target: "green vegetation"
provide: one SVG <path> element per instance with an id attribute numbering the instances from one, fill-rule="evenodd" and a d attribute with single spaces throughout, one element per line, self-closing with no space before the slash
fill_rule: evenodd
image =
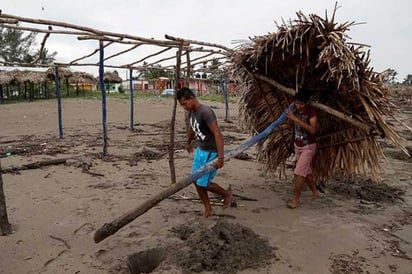
<path id="1" fill-rule="evenodd" d="M 172 70 L 168 70 L 164 68 L 159 65 L 154 65 L 156 66 L 146 67 L 142 70 L 140 74 L 133 78 L 136 80 L 139 79 L 157 79 L 160 77 L 174 78 L 174 73 Z M 144 62 L 143 65 L 146 66 L 148 62 Z"/>
<path id="2" fill-rule="evenodd" d="M 225 101 L 224 96 L 221 94 L 208 94 L 210 95 L 199 96 L 198 98 L 201 100 L 203 100 L 215 102 L 219 102 L 224 103 Z M 236 103 L 238 99 L 238 97 L 234 96 L 228 96 L 228 101 L 231 103 Z"/>
<path id="3" fill-rule="evenodd" d="M 84 100 L 101 100 L 101 90 L 96 90 L 94 91 L 78 89 L 77 93 L 75 87 L 69 85 L 69 90 L 66 89 L 66 85 L 61 85 L 61 99 L 70 98 Z M 33 101 L 50 100 L 56 100 L 55 85 L 50 83 L 47 88 L 47 94 L 45 91 L 45 86 L 36 84 L 32 86 L 33 97 Z M 29 101 L 29 89 L 26 93 L 23 87 L 20 87 L 20 94 L 18 97 L 17 92 L 18 88 L 17 85 L 9 85 L 10 94 L 14 92 L 13 96 L 4 100 L 4 104 L 10 104 Z M 169 100 L 173 100 L 173 96 L 163 96 L 158 94 L 156 90 L 150 91 L 146 90 L 144 94 L 139 91 L 134 91 L 134 98 L 137 100 L 155 98 L 161 98 Z M 224 96 L 221 94 L 208 94 L 210 95 L 199 96 L 199 100 L 224 103 Z M 106 97 L 111 98 L 129 100 L 131 96 L 127 93 L 123 92 L 123 93 L 110 91 L 112 92 L 106 92 Z M 229 96 L 228 99 L 230 103 L 237 103 L 238 97 L 234 96 Z M 3 89 L 4 95 L 7 95 L 5 89 Z"/>
<path id="4" fill-rule="evenodd" d="M 52 63 L 55 59 L 57 52 L 50 53 L 45 47 L 41 53 L 38 49 L 35 53 L 30 49 L 36 45 L 35 37 L 37 33 L 33 33 L 27 34 L 22 30 L 6 28 L 0 27 L 0 60 L 11 62 L 19 62 L 28 63 L 38 59 L 41 64 L 47 64 Z"/>

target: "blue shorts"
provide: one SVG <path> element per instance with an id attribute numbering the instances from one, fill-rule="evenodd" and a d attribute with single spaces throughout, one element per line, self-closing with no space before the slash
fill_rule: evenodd
<path id="1" fill-rule="evenodd" d="M 192 173 L 195 173 L 199 168 L 203 166 L 207 163 L 216 159 L 218 155 L 217 152 L 210 152 L 199 149 L 201 148 L 196 148 L 194 156 L 192 169 Z M 217 172 L 216 168 L 214 170 L 207 174 L 201 177 L 196 181 L 196 185 L 200 187 L 207 187 L 209 184 L 213 179 L 217 173 Z"/>

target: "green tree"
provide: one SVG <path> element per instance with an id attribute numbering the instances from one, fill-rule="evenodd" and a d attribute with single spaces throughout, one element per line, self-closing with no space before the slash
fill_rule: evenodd
<path id="1" fill-rule="evenodd" d="M 398 72 L 393 69 L 389 68 L 382 72 L 384 82 L 388 84 L 394 84 L 396 79 L 396 77 L 398 74 Z"/>
<path id="2" fill-rule="evenodd" d="M 403 84 L 410 85 L 412 84 L 412 75 L 410 74 L 408 74 L 405 79 L 404 78 Z"/>
<path id="3" fill-rule="evenodd" d="M 144 68 L 137 77 L 137 78 L 150 79 L 156 79 L 160 77 L 162 77 L 173 78 L 174 76 L 173 72 L 169 70 L 166 70 L 159 65 L 157 66 Z"/>
<path id="4" fill-rule="evenodd" d="M 36 44 L 35 40 L 37 33 L 32 32 L 28 33 L 18 29 L 13 29 L 4 27 L 0 27 L 0 60 L 8 62 L 25 63 L 29 63 L 37 59 L 40 53 L 40 50 L 37 50 L 37 52 L 33 52 L 32 49 Z M 49 53 L 47 49 L 48 48 L 44 48 L 38 61 L 43 64 L 47 64 L 52 63 L 55 59 L 57 52 Z"/>
<path id="5" fill-rule="evenodd" d="M 208 67 L 209 77 L 207 78 L 215 80 L 219 80 L 222 78 L 223 72 L 221 68 L 220 69 L 221 63 L 218 59 L 212 59 L 211 62 L 210 66 Z"/>
<path id="6" fill-rule="evenodd" d="M 36 54 L 36 58 L 38 58 L 39 54 L 40 56 L 39 61 L 39 63 L 44 64 L 50 64 L 54 62 L 55 61 L 55 57 L 57 54 L 57 52 L 55 51 L 51 53 L 50 54 L 47 48 L 44 48 L 40 55 L 40 54 L 40 50 L 37 50 Z"/>
<path id="7" fill-rule="evenodd" d="M 35 39 L 36 33 L 30 33 L 26 35 L 22 30 L 0 27 L 0 58 L 5 61 L 10 62 L 27 62 L 33 59 L 33 55 L 30 51 L 30 47 L 35 44 Z"/>

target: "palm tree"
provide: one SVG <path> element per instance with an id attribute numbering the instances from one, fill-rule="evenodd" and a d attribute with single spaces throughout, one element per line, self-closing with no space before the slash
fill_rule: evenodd
<path id="1" fill-rule="evenodd" d="M 55 57 L 57 54 L 57 52 L 55 51 L 51 53 L 50 54 L 47 48 L 44 48 L 42 52 L 39 51 L 41 50 L 37 50 L 36 55 L 37 56 L 39 56 L 40 54 L 39 63 L 44 64 L 50 64 L 54 62 L 55 61 Z"/>

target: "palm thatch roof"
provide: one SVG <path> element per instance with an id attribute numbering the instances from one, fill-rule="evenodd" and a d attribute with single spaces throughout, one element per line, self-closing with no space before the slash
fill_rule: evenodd
<path id="1" fill-rule="evenodd" d="M 123 80 L 122 79 L 117 73 L 113 72 L 104 72 L 103 77 L 105 83 L 122 83 Z M 100 77 L 96 77 L 97 81 L 99 78 Z"/>
<path id="2" fill-rule="evenodd" d="M 369 52 L 364 49 L 365 45 L 350 43 L 346 32 L 356 23 L 350 22 L 339 24 L 334 22 L 334 12 L 331 19 L 322 18 L 314 14 L 307 16 L 298 11 L 297 19 L 277 26 L 277 32 L 252 38 L 249 42 L 240 45 L 233 55 L 234 73 L 245 84 L 241 87 L 240 113 L 245 126 L 252 134 L 262 131 L 272 122 L 292 103 L 294 91 L 304 88 L 311 94 L 311 103 L 320 109 L 318 119 L 319 128 L 318 135 L 318 151 L 313 167 L 314 173 L 322 179 L 327 179 L 334 175 L 349 177 L 358 174 L 372 174 L 375 179 L 380 168 L 379 162 L 384 156 L 377 140 L 378 135 L 390 138 L 393 142 L 402 147 L 402 139 L 391 124 L 386 123 L 386 118 L 393 116 L 393 106 L 389 100 L 389 95 L 379 75 L 369 65 Z M 284 170 L 286 160 L 290 155 L 290 147 L 292 143 L 292 133 L 284 122 L 269 138 L 258 144 L 258 160 L 263 162 L 268 173 L 275 173 Z"/>
<path id="3" fill-rule="evenodd" d="M 4 84 L 8 84 L 12 82 L 14 79 L 14 74 L 10 71 L 4 70 L 0 70 L 0 85 Z"/>
<path id="4" fill-rule="evenodd" d="M 40 71 L 33 71 L 27 70 L 21 71 L 15 70 L 13 71 L 14 77 L 13 81 L 22 83 L 26 82 L 33 83 L 38 83 L 46 81 L 47 78 L 45 73 Z"/>
<path id="5" fill-rule="evenodd" d="M 72 73 L 69 69 L 61 68 L 63 67 L 58 67 L 58 71 L 60 79 L 61 78 L 69 78 L 72 74 Z M 55 78 L 55 67 L 51 67 L 45 72 L 46 74 L 48 79 L 50 80 L 54 80 Z"/>
<path id="6" fill-rule="evenodd" d="M 75 73 L 74 71 L 69 80 L 70 83 L 74 84 L 78 83 L 83 84 L 93 84 L 97 83 L 97 81 L 95 77 L 91 74 L 84 72 L 80 72 L 76 71 Z"/>

